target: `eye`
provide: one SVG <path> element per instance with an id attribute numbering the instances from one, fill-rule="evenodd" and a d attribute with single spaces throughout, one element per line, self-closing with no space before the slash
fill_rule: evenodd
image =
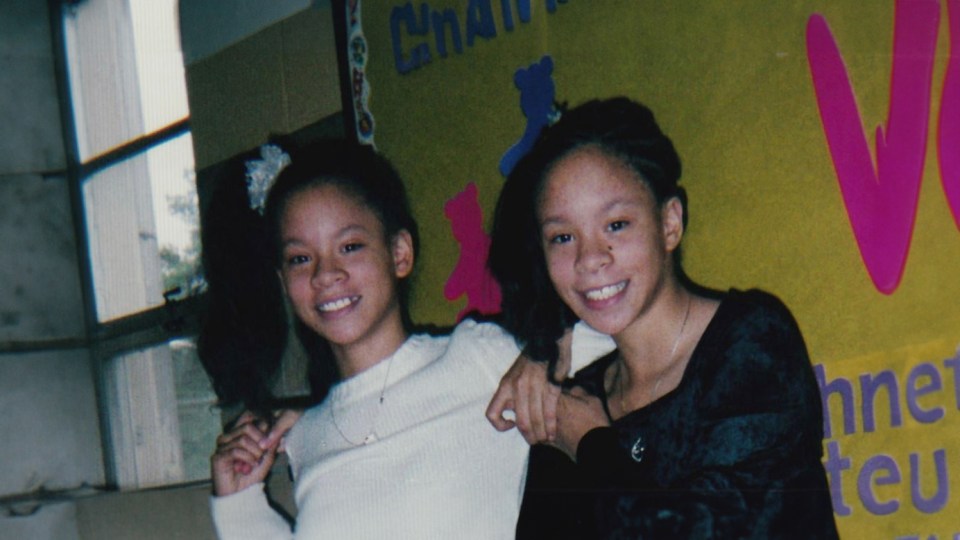
<path id="1" fill-rule="evenodd" d="M 341 249 L 343 253 L 350 253 L 355 252 L 365 247 L 363 243 L 357 242 L 350 242 L 343 245 Z"/>
<path id="2" fill-rule="evenodd" d="M 549 243 L 554 244 L 564 244 L 570 242 L 572 239 L 572 235 L 564 233 L 556 234 L 549 237 Z"/>
<path id="3" fill-rule="evenodd" d="M 629 225 L 629 221 L 623 220 L 617 220 L 612 222 L 608 225 L 608 229 L 612 232 L 616 232 L 621 230 L 625 228 Z"/>
<path id="4" fill-rule="evenodd" d="M 285 260 L 285 264 L 289 267 L 296 266 L 303 264 L 309 261 L 309 259 L 306 255 L 296 254 L 287 256 Z"/>

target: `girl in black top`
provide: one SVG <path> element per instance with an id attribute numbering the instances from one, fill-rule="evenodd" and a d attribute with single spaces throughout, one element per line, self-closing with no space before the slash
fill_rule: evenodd
<path id="1" fill-rule="evenodd" d="M 498 202 L 490 264 L 503 289 L 505 324 L 535 358 L 556 358 L 559 335 L 578 319 L 614 337 L 619 349 L 580 372 L 559 399 L 557 438 L 551 444 L 570 459 L 542 448 L 535 449 L 518 536 L 608 538 L 833 538 L 837 536 L 822 463 L 822 405 L 802 336 L 787 308 L 773 296 L 759 291 L 717 293 L 692 284 L 680 266 L 680 244 L 686 224 L 686 195 L 680 185 L 680 159 L 646 107 L 624 98 L 588 102 L 563 114 L 560 121 L 543 132 L 532 150 L 512 171 Z"/>

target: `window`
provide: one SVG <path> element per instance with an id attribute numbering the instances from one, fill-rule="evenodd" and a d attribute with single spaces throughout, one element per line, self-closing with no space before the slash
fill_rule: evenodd
<path id="1" fill-rule="evenodd" d="M 121 488 L 150 486 L 208 478 L 208 457 L 220 425 L 213 392 L 195 353 L 197 299 L 205 289 L 200 268 L 199 226 L 191 134 L 178 26 L 177 0 L 88 0 L 64 3 L 61 12 L 64 67 L 72 116 L 71 180 L 77 183 L 78 207 L 83 209 L 85 230 L 79 232 L 88 251 L 88 315 L 93 353 L 100 369 L 102 421 L 110 482 Z"/>

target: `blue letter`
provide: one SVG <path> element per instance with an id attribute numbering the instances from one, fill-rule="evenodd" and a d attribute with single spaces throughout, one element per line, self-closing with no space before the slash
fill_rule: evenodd
<path id="1" fill-rule="evenodd" d="M 496 30 L 492 13 L 492 7 L 489 0 L 470 0 L 467 9 L 466 22 L 467 46 L 473 46 L 475 37 L 479 35 L 484 38 L 489 39 L 496 36 Z"/>
<path id="2" fill-rule="evenodd" d="M 501 0 L 501 4 L 504 26 L 507 31 L 513 31 L 514 25 L 512 11 L 510 7 L 510 0 Z M 520 21 L 523 23 L 529 23 L 531 17 L 530 0 L 516 0 L 517 9 Z"/>
<path id="3" fill-rule="evenodd" d="M 557 8 L 557 3 L 565 4 L 568 0 L 546 0 L 546 8 L 549 13 L 554 13 Z"/>
<path id="4" fill-rule="evenodd" d="M 428 46 L 425 42 L 414 47 L 411 51 L 409 61 L 404 60 L 401 42 L 400 29 L 401 24 L 406 23 L 409 35 L 426 36 L 429 31 L 429 6 L 425 3 L 421 3 L 421 21 L 418 26 L 415 12 L 411 2 L 407 2 L 403 7 L 394 7 L 391 12 L 390 29 L 396 69 L 401 74 L 407 73 L 429 62 L 431 58 Z"/>
<path id="5" fill-rule="evenodd" d="M 459 23 L 455 12 L 451 9 L 447 9 L 442 12 L 434 11 L 432 15 L 432 19 L 437 51 L 441 57 L 447 58 L 445 23 L 450 29 L 450 33 L 455 51 L 459 54 L 463 52 Z"/>

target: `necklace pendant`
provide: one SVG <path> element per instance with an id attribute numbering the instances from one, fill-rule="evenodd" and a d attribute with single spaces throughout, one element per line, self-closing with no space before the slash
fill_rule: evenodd
<path id="1" fill-rule="evenodd" d="M 372 432 L 366 436 L 363 441 L 362 445 L 367 445 L 377 441 L 377 438 L 376 433 Z"/>
<path id="2" fill-rule="evenodd" d="M 639 463 L 643 460 L 646 449 L 646 443 L 642 435 L 637 437 L 637 438 L 631 449 L 630 453 L 631 457 L 635 462 Z"/>

